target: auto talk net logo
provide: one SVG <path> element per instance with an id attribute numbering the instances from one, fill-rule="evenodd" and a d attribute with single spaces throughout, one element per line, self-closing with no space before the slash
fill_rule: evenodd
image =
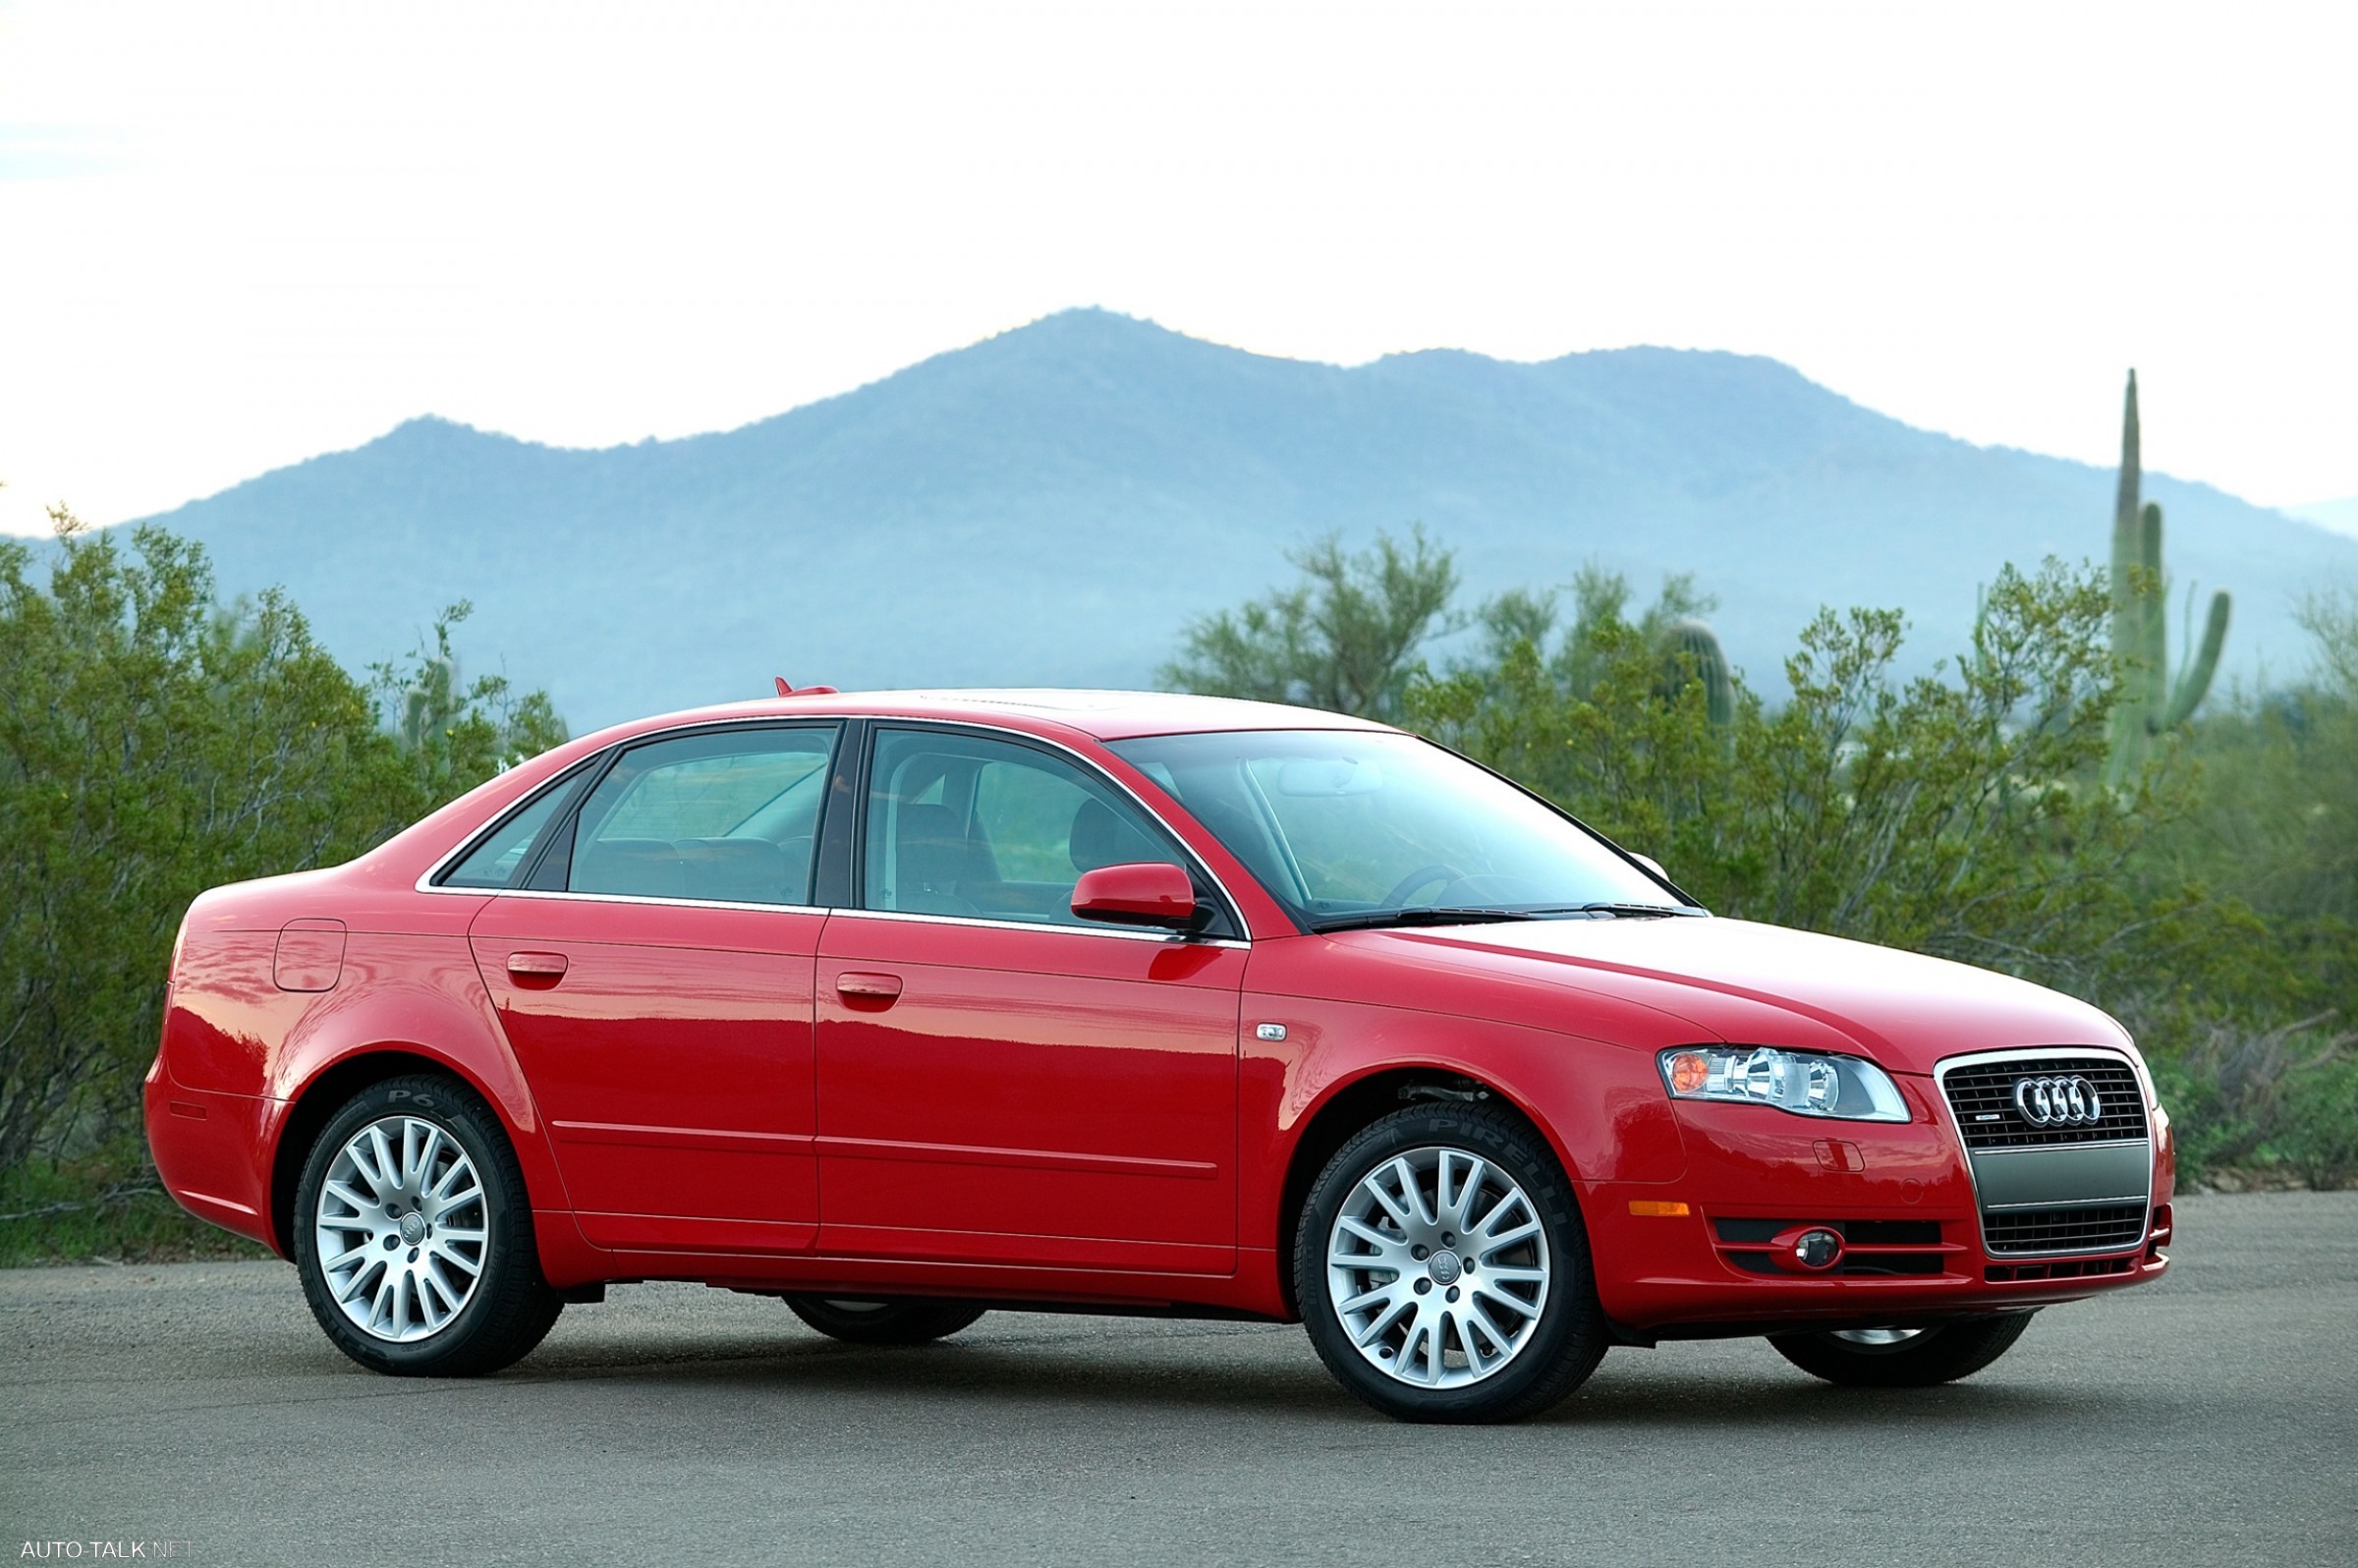
<path id="1" fill-rule="evenodd" d="M 22 1544 L 20 1560 L 147 1560 L 186 1557 L 192 1554 L 193 1542 L 186 1540 L 28 1540 Z"/>

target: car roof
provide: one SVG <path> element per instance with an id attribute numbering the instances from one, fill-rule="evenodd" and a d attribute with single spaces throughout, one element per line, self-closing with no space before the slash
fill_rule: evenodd
<path id="1" fill-rule="evenodd" d="M 621 727 L 634 733 L 683 724 L 791 715 L 895 717 L 967 721 L 1026 729 L 1053 727 L 1078 732 L 1102 742 L 1164 734 L 1244 730 L 1312 729 L 1383 731 L 1389 728 L 1375 721 L 1286 704 L 1179 694 L 1059 689 L 979 689 L 862 692 L 800 692 L 789 696 L 667 714 Z"/>

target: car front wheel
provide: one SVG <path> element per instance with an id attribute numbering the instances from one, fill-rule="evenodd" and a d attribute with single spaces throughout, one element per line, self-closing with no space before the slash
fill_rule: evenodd
<path id="1" fill-rule="evenodd" d="M 456 1080 L 421 1075 L 387 1081 L 360 1092 L 327 1125 L 309 1150 L 297 1196 L 294 1256 L 309 1305 L 330 1339 L 353 1360 L 377 1372 L 402 1375 L 467 1376 L 500 1370 L 531 1352 L 551 1328 L 563 1305 L 541 1276 L 522 1171 L 495 1114 Z"/>
<path id="2" fill-rule="evenodd" d="M 1607 1345 L 1604 1320 L 1595 1295 L 1585 1233 L 1567 1179 L 1546 1146 L 1523 1123 L 1490 1107 L 1435 1104 L 1393 1112 L 1356 1135 L 1334 1155 L 1313 1186 L 1295 1240 L 1295 1283 L 1305 1326 L 1327 1369 L 1357 1397 L 1387 1416 L 1418 1422 L 1500 1422 L 1528 1418 L 1566 1397 L 1592 1372 Z"/>
<path id="3" fill-rule="evenodd" d="M 1897 1327 L 1793 1333 L 1770 1336 L 1769 1343 L 1791 1363 L 1814 1375 L 1840 1385 L 1874 1387 L 1922 1387 L 1957 1380 L 1982 1371 L 2002 1356 L 2026 1331 L 2033 1314 L 2023 1313 L 1918 1328 Z"/>

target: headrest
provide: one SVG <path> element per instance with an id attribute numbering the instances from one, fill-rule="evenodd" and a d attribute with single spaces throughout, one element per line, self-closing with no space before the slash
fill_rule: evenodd
<path id="1" fill-rule="evenodd" d="M 1085 872 L 1109 865 L 1169 861 L 1170 855 L 1098 800 L 1087 799 L 1076 812 L 1070 834 L 1068 856 L 1077 871 Z"/>
<path id="2" fill-rule="evenodd" d="M 899 840 L 904 844 L 917 840 L 963 842 L 965 835 L 957 815 L 947 807 L 935 804 L 902 805 L 896 815 L 896 830 Z"/>

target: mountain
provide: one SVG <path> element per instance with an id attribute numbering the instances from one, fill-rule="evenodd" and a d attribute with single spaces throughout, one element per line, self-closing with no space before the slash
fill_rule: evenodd
<path id="1" fill-rule="evenodd" d="M 2281 509 L 2289 516 L 2343 534 L 2358 536 L 2358 496 Z"/>
<path id="2" fill-rule="evenodd" d="M 1689 571 L 1721 601 L 1714 618 L 1733 660 L 1772 694 L 1796 633 L 1821 604 L 1901 605 L 1912 615 L 1915 667 L 1963 645 L 1981 585 L 2006 562 L 2106 557 L 2114 476 L 2099 468 L 1950 439 L 1873 414 L 1768 359 L 1638 348 L 1520 364 L 1450 350 L 1399 355 L 1352 368 L 1251 355 L 1103 311 L 1080 309 L 934 358 L 866 387 L 731 431 L 601 450 L 553 449 L 433 419 L 414 420 L 371 443 L 268 474 L 155 519 L 209 545 L 225 591 L 284 585 L 351 666 L 404 652 L 443 603 L 469 596 L 477 609 L 459 637 L 463 666 L 547 687 L 576 730 L 649 711 L 766 693 L 772 676 L 842 686 L 1150 683 L 1188 621 L 1291 578 L 1284 554 L 1332 529 L 1359 540 L 1417 521 L 1457 550 L 1470 594 L 1565 581 L 1588 560 L 1627 572 L 1645 595 L 1666 571 Z M 2165 505 L 2176 592 L 2224 586 L 2236 594 L 2228 673 L 2289 672 L 2307 657 L 2288 611 L 2304 588 L 2330 578 L 2358 581 L 2358 541 L 2150 473 L 2146 494 Z"/>

